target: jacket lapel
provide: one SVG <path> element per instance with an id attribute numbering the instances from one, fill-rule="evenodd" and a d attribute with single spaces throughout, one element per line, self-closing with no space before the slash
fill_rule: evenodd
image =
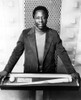
<path id="1" fill-rule="evenodd" d="M 37 63 L 38 61 L 38 56 L 36 43 L 35 30 L 34 26 L 28 33 L 28 37 L 29 43 L 34 53 L 34 56 L 36 57 Z"/>
<path id="2" fill-rule="evenodd" d="M 46 39 L 44 52 L 44 56 L 43 61 L 44 61 L 48 51 L 50 47 L 50 45 L 52 41 L 52 34 L 48 28 L 46 34 Z"/>

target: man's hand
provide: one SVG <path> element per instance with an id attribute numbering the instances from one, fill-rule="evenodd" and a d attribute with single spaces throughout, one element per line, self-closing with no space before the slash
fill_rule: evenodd
<path id="1" fill-rule="evenodd" d="M 80 82 L 80 77 L 79 73 L 75 72 L 77 73 L 72 73 L 71 75 L 73 80 L 78 80 L 79 84 Z"/>
<path id="2" fill-rule="evenodd" d="M 2 81 L 2 78 L 6 77 L 8 73 L 6 72 L 8 71 L 1 71 L 0 74 L 0 81 Z"/>

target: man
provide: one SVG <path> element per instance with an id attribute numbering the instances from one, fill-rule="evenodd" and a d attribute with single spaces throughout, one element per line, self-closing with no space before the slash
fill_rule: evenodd
<path id="1" fill-rule="evenodd" d="M 49 15 L 48 11 L 45 7 L 41 6 L 39 6 L 35 8 L 33 12 L 34 26 L 34 27 L 27 29 L 23 30 L 23 31 L 17 43 L 17 45 L 13 51 L 11 56 L 4 70 L 5 71 L 0 72 L 0 76 L 1 78 L 5 76 L 10 73 L 18 60 L 21 55 L 22 55 L 23 51 L 25 51 L 25 56 L 24 69 L 24 73 L 56 73 L 56 69 L 55 56 L 55 50 L 60 57 L 64 64 L 66 68 L 68 73 L 72 75 L 73 79 L 78 77 L 79 74 L 77 73 L 73 67 L 65 49 L 62 45 L 62 42 L 56 30 L 51 29 L 47 27 L 47 20 Z"/>

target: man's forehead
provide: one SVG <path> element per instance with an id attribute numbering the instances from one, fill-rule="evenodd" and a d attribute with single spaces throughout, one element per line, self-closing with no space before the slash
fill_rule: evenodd
<path id="1" fill-rule="evenodd" d="M 45 11 L 43 10 L 38 10 L 35 12 L 35 16 L 37 14 L 41 15 L 41 14 L 45 15 Z"/>

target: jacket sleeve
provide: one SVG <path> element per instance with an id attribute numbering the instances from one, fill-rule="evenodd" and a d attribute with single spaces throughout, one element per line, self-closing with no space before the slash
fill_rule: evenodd
<path id="1" fill-rule="evenodd" d="M 68 55 L 66 50 L 65 49 L 62 44 L 62 40 L 61 40 L 59 35 L 58 34 L 57 32 L 56 41 L 57 41 L 56 44 L 56 51 L 59 56 L 61 59 L 69 74 L 74 73 L 76 73 L 75 69 L 73 67 L 70 59 Z"/>
<path id="2" fill-rule="evenodd" d="M 24 40 L 23 31 L 22 34 L 20 36 L 16 46 L 13 51 L 9 59 L 9 60 L 4 69 L 6 71 L 9 73 L 10 73 L 15 65 L 22 54 L 24 50 Z"/>

